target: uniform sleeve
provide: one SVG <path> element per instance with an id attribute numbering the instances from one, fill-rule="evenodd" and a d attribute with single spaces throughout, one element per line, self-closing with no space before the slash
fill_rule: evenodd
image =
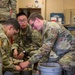
<path id="1" fill-rule="evenodd" d="M 48 58 L 51 50 L 52 50 L 53 47 L 58 35 L 58 30 L 54 28 L 49 28 L 45 33 L 43 37 L 44 38 L 42 46 L 40 47 L 36 54 L 33 55 L 28 61 L 33 64 L 34 63 L 41 60 L 43 57 L 47 57 Z"/>
<path id="2" fill-rule="evenodd" d="M 3 70 L 11 70 L 11 71 L 16 69 L 15 66 L 10 58 L 10 50 L 8 49 L 10 49 L 8 40 L 6 38 L 2 38 L 1 41 L 2 44 L 0 48 L 2 56 L 2 58 Z"/>
<path id="3" fill-rule="evenodd" d="M 23 33 L 25 35 L 21 36 L 21 33 L 18 34 L 14 37 L 14 40 L 11 49 L 13 50 L 13 49 L 18 49 L 18 48 L 21 48 L 21 49 L 19 49 L 21 52 L 27 49 L 28 47 L 27 48 L 25 44 L 26 42 L 30 42 L 31 43 L 32 39 L 31 40 L 32 30 L 31 28 L 30 25 L 27 25 L 27 27 L 25 31 L 25 33 Z M 27 45 L 30 46 L 30 44 Z M 20 31 L 22 31 L 20 30 Z M 24 40 L 26 40 L 24 41 Z M 27 41 L 25 42 L 25 41 Z M 25 38 L 24 37 L 25 37 Z M 24 39 L 23 38 L 24 38 Z"/>
<path id="4" fill-rule="evenodd" d="M 18 49 L 19 45 L 20 37 L 18 35 L 18 34 L 14 36 L 13 39 L 13 43 L 11 47 L 11 50 L 16 49 Z"/>

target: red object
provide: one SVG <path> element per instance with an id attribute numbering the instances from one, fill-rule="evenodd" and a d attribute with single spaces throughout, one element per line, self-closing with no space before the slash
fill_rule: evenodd
<path id="1" fill-rule="evenodd" d="M 52 22 L 56 22 L 56 20 L 51 20 Z"/>
<path id="2" fill-rule="evenodd" d="M 13 38 L 10 38 L 11 45 L 13 42 Z"/>

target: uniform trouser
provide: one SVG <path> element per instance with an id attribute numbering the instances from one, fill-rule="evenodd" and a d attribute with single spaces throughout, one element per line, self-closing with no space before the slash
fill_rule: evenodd
<path id="1" fill-rule="evenodd" d="M 75 72 L 71 71 L 69 71 L 65 70 L 64 75 L 75 75 Z"/>
<path id="2" fill-rule="evenodd" d="M 32 70 L 28 70 L 24 71 L 22 71 L 21 70 L 20 75 L 32 75 Z"/>
<path id="3" fill-rule="evenodd" d="M 65 75 L 74 75 L 75 73 L 75 51 L 71 51 L 67 53 L 59 60 L 59 63 L 64 71 L 63 70 L 64 74 Z"/>
<path id="4" fill-rule="evenodd" d="M 21 71 L 20 70 L 19 75 L 32 75 L 32 70 L 29 70 L 25 71 Z M 2 75 L 18 75 L 13 73 L 14 72 L 7 71 Z"/>
<path id="5" fill-rule="evenodd" d="M 6 75 L 13 75 L 13 73 L 9 71 L 7 71 L 3 74 Z"/>

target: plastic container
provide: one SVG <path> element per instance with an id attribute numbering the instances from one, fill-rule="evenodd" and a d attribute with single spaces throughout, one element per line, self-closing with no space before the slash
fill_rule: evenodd
<path id="1" fill-rule="evenodd" d="M 64 24 L 64 14 L 62 13 L 50 13 L 50 19 L 52 22 L 52 18 L 56 18 L 56 21 L 62 24 Z"/>
<path id="2" fill-rule="evenodd" d="M 62 74 L 62 70 L 59 64 L 57 63 L 53 63 L 55 62 L 51 63 L 47 62 L 48 63 L 40 63 L 38 67 L 40 72 L 40 75 L 61 75 Z"/>

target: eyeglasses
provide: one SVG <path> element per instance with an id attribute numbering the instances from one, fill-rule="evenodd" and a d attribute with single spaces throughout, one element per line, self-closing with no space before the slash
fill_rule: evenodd
<path id="1" fill-rule="evenodd" d="M 24 22 L 24 23 L 28 21 L 25 19 L 21 20 L 19 20 L 20 23 Z"/>
<path id="2" fill-rule="evenodd" d="M 32 28 L 37 29 L 34 25 L 34 21 L 31 25 Z"/>
<path id="3" fill-rule="evenodd" d="M 32 29 L 34 27 L 34 23 L 32 23 L 31 25 Z"/>

